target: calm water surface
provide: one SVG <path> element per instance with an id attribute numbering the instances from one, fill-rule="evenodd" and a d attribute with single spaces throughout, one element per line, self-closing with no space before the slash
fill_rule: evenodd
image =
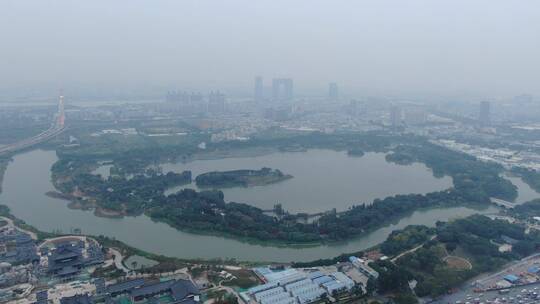
<path id="1" fill-rule="evenodd" d="M 228 158 L 211 160 L 201 160 L 185 163 L 167 163 L 162 165 L 163 172 L 191 170 L 194 176 L 211 171 L 223 171 L 239 169 L 258 169 L 265 167 L 281 170 L 284 174 L 292 174 L 294 178 L 273 184 L 246 188 L 240 187 L 222 189 L 226 200 L 249 204 L 265 209 L 270 209 L 277 203 L 281 203 L 285 209 L 293 213 L 300 212 L 312 213 L 325 211 L 335 208 L 339 211 L 344 210 L 355 204 L 370 203 L 375 199 L 400 194 L 416 193 L 421 194 L 446 189 L 452 186 L 451 177 L 435 178 L 429 168 L 420 163 L 404 166 L 386 162 L 384 153 L 367 153 L 362 157 L 350 157 L 347 153 L 330 150 L 310 150 L 306 152 L 276 153 L 251 157 Z M 168 193 L 177 191 L 183 187 L 177 187 L 168 191 Z M 197 189 L 196 185 L 192 184 L 187 187 Z"/>
<path id="2" fill-rule="evenodd" d="M 510 174 L 506 174 L 502 176 L 511 181 L 518 189 L 518 195 L 514 202 L 520 204 L 535 199 L 540 198 L 540 194 L 533 189 L 519 177 L 508 175 Z"/>
<path id="3" fill-rule="evenodd" d="M 13 162 L 9 164 L 4 180 L 3 188 L 4 192 L 0 195 L 0 203 L 10 206 L 14 215 L 44 231 L 60 230 L 67 233 L 76 228 L 80 228 L 84 234 L 103 235 L 115 238 L 135 247 L 155 253 L 184 258 L 235 258 L 240 260 L 263 261 L 304 261 L 335 256 L 343 253 L 366 249 L 383 241 L 392 230 L 399 229 L 411 224 L 422 224 L 431 226 L 436 222 L 480 212 L 485 213 L 497 211 L 492 207 L 479 211 L 463 207 L 417 211 L 408 216 L 385 227 L 348 242 L 307 248 L 290 248 L 267 246 L 259 244 L 252 244 L 229 238 L 194 234 L 179 231 L 165 224 L 154 222 L 146 216 L 130 217 L 119 219 L 112 219 L 96 217 L 89 211 L 74 210 L 68 209 L 66 201 L 47 197 L 45 193 L 54 189 L 50 181 L 50 168 L 57 159 L 55 153 L 50 151 L 35 150 L 15 156 Z M 394 184 L 387 183 L 389 188 L 401 183 L 394 179 Z M 398 166 L 397 168 L 411 169 L 410 167 Z M 361 184 L 362 179 L 358 179 L 357 186 Z M 332 167 L 327 158 L 327 167 Z M 445 184 L 437 184 L 444 188 Z M 285 168 L 279 168 L 288 173 Z M 432 174 L 426 170 L 425 174 Z M 423 191 L 430 191 L 425 187 Z M 297 157 L 302 157 L 299 152 Z"/>

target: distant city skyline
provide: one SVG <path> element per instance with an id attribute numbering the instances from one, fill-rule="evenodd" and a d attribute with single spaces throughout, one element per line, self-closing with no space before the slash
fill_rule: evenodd
<path id="1" fill-rule="evenodd" d="M 526 94 L 540 95 L 537 72 L 540 68 L 537 52 L 540 48 L 540 32 L 539 3 L 534 1 L 513 2 L 498 0 L 428 2 L 424 1 L 370 0 L 361 2 L 306 0 L 295 1 L 275 0 L 248 1 L 238 0 L 223 2 L 192 0 L 180 1 L 158 0 L 151 3 L 139 1 L 34 1 L 3 1 L 0 5 L 0 34 L 3 40 L 0 52 L 0 96 L 40 93 L 65 88 L 66 92 L 82 91 L 111 96 L 121 93 L 146 94 L 176 88 L 196 89 L 203 92 L 217 87 L 229 95 L 252 95 L 253 75 L 268 75 L 267 79 L 284 77 L 294 79 L 295 95 L 326 95 L 328 82 L 336 82 L 349 95 L 398 96 L 498 98 Z"/>

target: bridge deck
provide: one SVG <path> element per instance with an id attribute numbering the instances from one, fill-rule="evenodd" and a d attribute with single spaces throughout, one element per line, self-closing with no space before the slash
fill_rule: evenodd
<path id="1" fill-rule="evenodd" d="M 492 198 L 494 197 L 490 198 L 491 202 L 496 205 L 499 206 L 509 209 L 511 209 L 515 207 L 515 204 L 511 202 L 496 198 Z"/>

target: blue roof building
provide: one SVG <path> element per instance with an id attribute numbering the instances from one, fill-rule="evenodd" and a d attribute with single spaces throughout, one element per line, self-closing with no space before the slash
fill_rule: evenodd
<path id="1" fill-rule="evenodd" d="M 514 275 L 511 274 L 504 276 L 504 280 L 505 280 L 513 284 L 517 283 L 519 281 L 519 277 L 518 277 Z"/>

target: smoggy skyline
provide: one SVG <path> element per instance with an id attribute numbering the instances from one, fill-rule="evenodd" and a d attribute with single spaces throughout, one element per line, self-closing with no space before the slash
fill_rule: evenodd
<path id="1" fill-rule="evenodd" d="M 32 90 L 36 88 L 92 88 L 99 90 L 221 89 L 251 94 L 255 75 L 263 76 L 268 87 L 273 77 L 290 77 L 295 79 L 295 91 L 307 94 L 326 93 L 328 82 L 338 82 L 341 90 L 350 94 L 449 96 L 510 96 L 524 93 L 539 94 L 540 4 L 535 1 L 418 1 L 328 1 L 310 0 L 288 1 L 283 0 L 181 1 L 104 1 L 39 1 L 9 0 L 0 2 L 0 34 L 2 41 L 0 52 L 0 91 Z"/>

